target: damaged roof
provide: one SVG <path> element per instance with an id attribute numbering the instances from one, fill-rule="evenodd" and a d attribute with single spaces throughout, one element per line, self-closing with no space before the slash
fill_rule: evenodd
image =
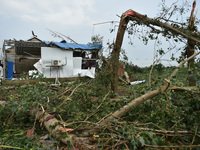
<path id="1" fill-rule="evenodd" d="M 32 40 L 25 41 L 22 40 L 18 41 L 14 41 L 15 45 L 15 50 L 17 55 L 31 54 L 32 55 L 41 55 L 41 47 L 56 47 L 64 49 L 79 50 L 99 50 L 103 47 L 102 46 L 101 44 L 94 44 L 92 43 L 86 44 L 68 43 L 64 40 L 60 42 L 50 42 L 38 40 L 39 41 L 30 41 Z"/>
<path id="2" fill-rule="evenodd" d="M 45 43 L 46 44 L 50 46 L 51 48 L 51 46 L 55 46 L 63 49 L 74 49 L 89 50 L 98 50 L 102 48 L 102 45 L 100 44 L 92 44 L 94 43 L 85 44 L 69 43 L 64 42 L 66 41 L 58 42 L 48 42 L 44 41 Z"/>

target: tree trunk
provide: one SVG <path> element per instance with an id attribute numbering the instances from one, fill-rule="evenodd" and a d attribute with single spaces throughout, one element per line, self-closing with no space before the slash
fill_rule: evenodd
<path id="1" fill-rule="evenodd" d="M 129 20 L 126 14 L 128 11 L 122 14 L 119 26 L 117 35 L 116 40 L 114 46 L 114 48 L 112 52 L 112 56 L 111 60 L 112 64 L 112 73 L 111 86 L 111 90 L 116 93 L 117 93 L 118 89 L 118 75 L 119 59 L 120 51 L 123 40 L 124 34 L 127 27 L 127 25 L 129 21 Z"/>
<path id="2" fill-rule="evenodd" d="M 132 10 L 129 10 L 122 14 L 119 26 L 117 35 L 112 54 L 112 59 L 111 57 L 112 63 L 113 77 L 111 80 L 111 90 L 115 92 L 116 94 L 118 87 L 118 71 L 119 59 L 120 49 L 122 44 L 125 31 L 129 20 L 133 21 L 137 21 L 139 23 L 147 25 L 147 26 L 152 25 L 160 27 L 168 30 L 172 34 L 176 34 L 180 35 L 189 40 L 192 42 L 200 43 L 199 34 L 192 32 L 188 30 L 182 30 L 184 29 L 174 27 L 166 23 L 163 23 L 156 19 L 154 19 L 150 18 L 145 15 L 140 14 Z M 158 29 L 157 32 L 159 31 Z"/>
<path id="3" fill-rule="evenodd" d="M 78 146 L 80 150 L 89 150 L 93 149 L 93 150 L 97 149 L 97 147 L 96 145 L 92 145 L 90 138 L 91 137 L 79 137 L 75 134 L 69 133 L 68 134 L 66 130 L 67 136 L 66 138 L 62 138 L 62 134 L 63 136 L 64 134 L 63 130 L 66 128 L 63 128 L 65 123 L 58 120 L 52 115 L 51 115 L 46 112 L 40 111 L 39 109 L 35 109 L 31 111 L 32 116 L 33 115 L 35 115 L 36 119 L 43 123 L 45 127 L 48 131 L 50 133 L 63 143 L 67 145 L 69 141 L 73 147 Z"/>
<path id="4" fill-rule="evenodd" d="M 107 120 L 111 120 L 115 118 L 119 118 L 123 116 L 125 114 L 131 110 L 132 110 L 133 106 L 137 106 L 143 103 L 151 98 L 152 98 L 158 95 L 163 91 L 165 91 L 168 89 L 165 87 L 168 87 L 168 85 L 165 85 L 167 86 L 153 91 L 151 91 L 137 98 L 132 101 L 127 105 L 123 106 L 120 110 L 118 110 L 111 115 L 111 116 L 107 118 Z M 162 90 L 163 89 L 165 90 Z"/>

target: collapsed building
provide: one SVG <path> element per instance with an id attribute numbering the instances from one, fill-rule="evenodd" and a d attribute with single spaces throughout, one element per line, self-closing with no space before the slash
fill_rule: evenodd
<path id="1" fill-rule="evenodd" d="M 4 40 L 2 50 L 2 57 L 1 63 L 3 70 L 2 76 L 3 80 L 9 80 L 20 77 L 20 75 L 24 74 L 28 74 L 32 70 L 36 70 L 46 78 L 55 78 L 60 77 L 58 78 L 78 77 L 78 76 L 82 77 L 87 76 L 92 78 L 96 77 L 95 76 L 96 61 L 98 57 L 98 52 L 103 46 L 99 44 L 94 44 L 92 43 L 86 44 L 68 43 L 64 40 L 60 42 L 51 42 L 43 41 L 37 38 L 38 37 L 34 37 L 26 41 L 22 40 Z"/>

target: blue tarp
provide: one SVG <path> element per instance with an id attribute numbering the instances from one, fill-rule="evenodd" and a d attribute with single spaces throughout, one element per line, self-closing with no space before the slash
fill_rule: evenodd
<path id="1" fill-rule="evenodd" d="M 43 41 L 46 43 L 44 44 L 50 45 L 52 44 L 64 49 L 74 49 L 89 50 L 98 50 L 102 48 L 102 45 L 100 44 L 95 44 L 91 43 L 87 44 L 82 44 L 70 43 L 66 43 L 62 41 L 63 42 L 49 42 Z"/>
<path id="2" fill-rule="evenodd" d="M 13 62 L 9 62 L 8 60 L 8 64 L 7 75 L 7 79 L 10 80 L 13 78 Z"/>

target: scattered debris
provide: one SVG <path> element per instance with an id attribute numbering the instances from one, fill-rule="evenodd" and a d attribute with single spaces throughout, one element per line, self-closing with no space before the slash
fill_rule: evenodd
<path id="1" fill-rule="evenodd" d="M 135 85 L 139 84 L 146 83 L 146 80 L 142 80 L 138 81 L 130 82 L 130 85 Z"/>
<path id="2" fill-rule="evenodd" d="M 0 105 L 5 106 L 6 105 L 6 101 L 0 101 Z"/>
<path id="3" fill-rule="evenodd" d="M 26 136 L 30 138 L 33 138 L 34 136 L 34 129 L 30 129 L 27 131 L 27 135 Z"/>

